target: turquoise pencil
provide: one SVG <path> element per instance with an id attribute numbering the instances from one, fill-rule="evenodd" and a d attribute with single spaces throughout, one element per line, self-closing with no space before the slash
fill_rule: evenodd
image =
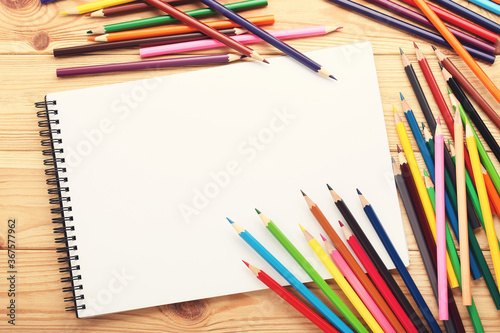
<path id="1" fill-rule="evenodd" d="M 277 259 L 260 243 L 247 231 L 242 227 L 238 225 L 228 218 L 227 219 L 237 232 L 242 239 L 251 247 L 289 283 L 293 287 L 312 305 L 331 323 L 339 330 L 344 333 L 355 333 L 341 320 L 305 286 Z"/>

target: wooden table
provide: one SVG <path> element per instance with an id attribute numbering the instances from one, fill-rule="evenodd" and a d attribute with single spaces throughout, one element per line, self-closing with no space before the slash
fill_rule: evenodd
<path id="1" fill-rule="evenodd" d="M 155 12 L 145 12 L 112 18 L 87 18 L 79 16 L 57 16 L 61 10 L 86 2 L 82 0 L 70 0 L 41 5 L 38 0 L 0 0 L 0 69 L 0 106 L 0 192 L 0 331 L 75 332 L 314 332 L 316 328 L 272 292 L 266 290 L 126 312 L 89 319 L 76 319 L 74 314 L 64 311 L 61 275 L 58 270 L 64 264 L 58 264 L 46 184 L 34 102 L 40 101 L 46 93 L 120 82 L 201 69 L 189 68 L 128 72 L 60 79 L 56 78 L 55 68 L 138 60 L 137 50 L 131 49 L 67 58 L 53 58 L 51 49 L 85 43 L 85 30 L 104 23 L 149 16 Z M 276 14 L 276 25 L 271 29 L 284 29 L 321 24 L 344 26 L 343 30 L 327 36 L 290 41 L 291 45 L 303 51 L 368 39 L 373 44 L 391 151 L 394 157 L 398 140 L 393 121 L 391 104 L 399 105 L 399 91 L 403 92 L 413 107 L 419 122 L 424 120 L 403 70 L 398 48 L 403 47 L 412 62 L 416 63 L 412 41 L 416 41 L 427 56 L 445 95 L 445 84 L 438 71 L 437 60 L 433 54 L 429 43 L 347 11 L 324 0 L 269 0 L 269 7 L 249 11 L 253 15 Z M 9 219 L 16 220 L 16 326 L 8 324 L 8 291 L 10 283 L 7 279 L 7 232 Z M 433 312 L 437 317 L 437 307 L 417 247 L 405 215 L 405 227 L 411 260 L 410 271 Z M 500 313 L 495 308 L 484 281 L 473 281 L 473 294 L 486 332 L 500 332 Z M 445 51 L 496 109 L 500 108 L 461 60 L 450 51 Z M 500 64 L 491 66 L 480 64 L 496 83 L 500 86 Z M 457 302 L 468 333 L 473 330 L 465 308 L 460 303 L 460 292 L 454 290 Z M 260 53 L 268 57 L 280 54 L 270 46 L 259 44 L 254 47 Z M 484 232 L 478 232 L 479 242 L 490 265 L 491 260 Z M 487 117 L 483 118 L 496 137 L 500 139 L 500 134 Z M 500 17 L 480 9 L 481 13 L 498 22 Z M 200 4 L 182 5 L 183 9 L 199 8 Z M 417 73 L 423 81 L 419 66 L 415 65 Z M 431 106 L 437 110 L 434 100 L 430 98 Z M 404 285 L 398 275 L 394 274 L 398 282 Z M 479 8 L 464 1 L 465 6 Z M 425 83 L 424 90 L 431 96 Z M 333 289 L 341 294 L 336 284 Z M 317 288 L 311 284 L 311 288 L 317 292 Z"/>

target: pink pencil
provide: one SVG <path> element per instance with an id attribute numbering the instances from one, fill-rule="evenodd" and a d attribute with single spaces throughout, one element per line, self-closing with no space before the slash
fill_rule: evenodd
<path id="1" fill-rule="evenodd" d="M 354 273 L 340 253 L 331 242 L 329 242 L 322 234 L 321 237 L 325 245 L 327 253 L 329 253 L 331 258 L 356 292 L 360 298 L 384 331 L 384 332 L 389 333 L 396 332 L 392 326 L 371 297 Z"/>
<path id="2" fill-rule="evenodd" d="M 225 46 L 225 44 L 213 39 L 207 39 L 205 40 L 186 42 L 142 48 L 140 50 L 140 55 L 142 58 L 175 53 L 199 50 Z M 317 26 L 293 29 L 273 31 L 269 33 L 278 39 L 289 39 L 322 35 L 341 29 L 343 27 Z M 263 42 L 263 40 L 251 34 L 245 34 L 243 35 L 233 36 L 229 37 L 242 44 L 254 43 L 259 42 Z"/>
<path id="3" fill-rule="evenodd" d="M 438 295 L 439 317 L 440 320 L 448 320 L 448 309 L 447 278 L 446 255 L 445 220 L 445 196 L 444 173 L 444 141 L 440 119 L 438 116 L 434 139 L 435 141 L 435 177 L 436 205 L 436 230 L 437 262 L 438 284 Z"/>

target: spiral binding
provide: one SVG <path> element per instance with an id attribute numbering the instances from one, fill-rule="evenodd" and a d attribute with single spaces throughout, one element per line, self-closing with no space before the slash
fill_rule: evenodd
<path id="1" fill-rule="evenodd" d="M 62 237 L 56 237 L 55 242 L 64 246 L 58 247 L 56 251 L 62 255 L 58 260 L 59 263 L 67 263 L 66 267 L 60 268 L 60 273 L 69 273 L 69 276 L 61 278 L 61 282 L 71 284 L 71 286 L 63 288 L 63 292 L 72 292 L 72 296 L 63 298 L 65 302 L 72 302 L 73 306 L 66 307 L 66 311 L 74 311 L 78 314 L 78 310 L 82 310 L 86 308 L 81 302 L 85 299 L 83 294 L 76 295 L 75 290 L 83 290 L 83 285 L 79 283 L 83 277 L 79 274 L 80 269 L 80 265 L 74 263 L 79 260 L 78 255 L 70 253 L 77 250 L 77 246 L 73 244 L 76 240 L 76 236 L 72 235 L 68 235 L 68 232 L 75 231 L 75 227 L 66 223 L 73 221 L 73 216 L 71 216 L 72 207 L 67 205 L 72 199 L 65 193 L 69 192 L 69 188 L 61 185 L 68 182 L 68 178 L 61 175 L 66 172 L 66 168 L 62 165 L 66 161 L 58 155 L 64 152 L 63 148 L 55 148 L 55 145 L 61 144 L 62 140 L 58 138 L 54 138 L 54 134 L 60 134 L 60 129 L 54 128 L 54 126 L 59 124 L 59 120 L 53 118 L 58 115 L 58 111 L 49 107 L 56 106 L 56 101 L 45 101 L 35 103 L 35 107 L 42 110 L 37 111 L 37 118 L 44 118 L 38 122 L 38 126 L 44 129 L 39 132 L 42 138 L 41 145 L 49 148 L 42 151 L 43 155 L 49 157 L 44 160 L 44 165 L 51 167 L 45 170 L 45 175 L 50 176 L 45 183 L 52 187 L 48 189 L 48 193 L 57 197 L 50 198 L 49 203 L 57 207 L 51 208 L 51 214 L 59 215 L 52 219 L 52 223 L 59 224 L 63 226 L 53 228 L 54 234 L 61 234 Z"/>

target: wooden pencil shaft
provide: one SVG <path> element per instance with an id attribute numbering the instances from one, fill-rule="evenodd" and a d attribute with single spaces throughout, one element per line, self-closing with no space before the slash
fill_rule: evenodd
<path id="1" fill-rule="evenodd" d="M 368 256 L 385 282 L 389 287 L 407 315 L 420 333 L 425 326 L 397 283 L 378 254 L 346 204 L 343 200 L 340 200 L 335 202 L 335 204 L 354 234 L 362 246 L 365 252 Z"/>
<path id="2" fill-rule="evenodd" d="M 423 233 L 415 210 L 403 176 L 401 175 L 395 175 L 395 181 L 400 194 L 415 238 L 424 264 L 425 269 L 431 285 L 432 290 L 437 301 L 437 279 L 436 264 L 433 259 Z M 448 287 L 449 314 L 455 326 L 463 326 L 451 289 L 448 284 Z M 449 326 L 453 323 L 449 321 L 443 322 L 447 331 L 455 329 Z"/>

